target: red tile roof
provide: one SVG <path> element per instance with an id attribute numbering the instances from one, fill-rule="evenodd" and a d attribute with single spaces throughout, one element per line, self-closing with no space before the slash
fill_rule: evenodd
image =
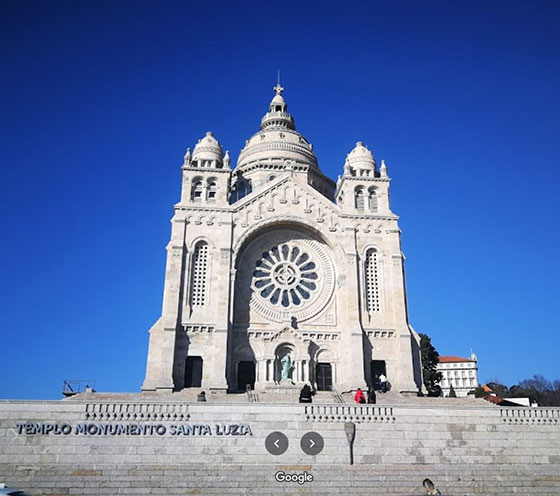
<path id="1" fill-rule="evenodd" d="M 485 399 L 485 400 L 495 404 L 500 404 L 504 401 L 503 398 L 502 398 L 495 396 L 489 395 L 482 398 Z"/>
<path id="2" fill-rule="evenodd" d="M 463 362 L 474 362 L 474 360 L 460 357 L 456 356 L 440 356 L 439 359 L 439 363 L 444 363 Z"/>

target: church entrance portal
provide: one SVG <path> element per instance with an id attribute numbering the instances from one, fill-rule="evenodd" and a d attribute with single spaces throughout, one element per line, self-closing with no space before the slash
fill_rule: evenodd
<path id="1" fill-rule="evenodd" d="M 380 388 L 380 384 L 378 377 L 382 374 L 386 376 L 386 362 L 383 360 L 372 360 L 370 366 L 371 374 L 371 378 L 374 389 L 379 390 Z"/>
<path id="2" fill-rule="evenodd" d="M 202 378 L 203 362 L 202 357 L 198 356 L 189 356 L 186 361 L 185 376 L 185 387 L 201 387 Z"/>
<path id="3" fill-rule="evenodd" d="M 322 391 L 330 391 L 332 387 L 332 367 L 330 363 L 320 363 L 322 362 L 316 364 L 316 374 L 317 390 Z"/>
<path id="4" fill-rule="evenodd" d="M 249 385 L 251 389 L 254 389 L 255 381 L 255 363 L 252 361 L 241 361 L 238 363 L 237 378 L 237 387 L 239 391 L 244 391 L 247 389 L 247 385 Z"/>

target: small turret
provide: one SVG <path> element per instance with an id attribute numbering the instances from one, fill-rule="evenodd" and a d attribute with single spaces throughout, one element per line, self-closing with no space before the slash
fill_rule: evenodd
<path id="1" fill-rule="evenodd" d="M 383 177 L 388 177 L 388 170 L 384 159 L 381 162 L 380 172 L 380 176 Z"/>
<path id="2" fill-rule="evenodd" d="M 187 148 L 187 151 L 184 157 L 184 166 L 190 166 L 192 157 L 190 148 L 191 147 Z"/>
<path id="3" fill-rule="evenodd" d="M 231 159 L 229 154 L 229 150 L 226 150 L 226 153 L 224 157 L 224 165 L 227 169 L 228 168 L 230 167 L 230 163 Z"/>

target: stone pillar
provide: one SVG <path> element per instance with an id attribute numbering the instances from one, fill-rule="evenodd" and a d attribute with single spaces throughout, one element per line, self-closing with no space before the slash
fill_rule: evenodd
<path id="1" fill-rule="evenodd" d="M 181 276 L 187 269 L 184 264 L 186 225 L 185 219 L 174 217 L 172 220 L 171 239 L 166 249 L 167 253 L 165 282 L 162 309 L 162 316 L 150 331 L 150 338 L 146 376 L 141 390 L 149 390 L 172 391 L 175 387 L 173 372 L 174 372 L 176 336 L 180 329 L 181 309 L 183 291 L 181 285 Z"/>
<path id="2" fill-rule="evenodd" d="M 257 360 L 256 367 L 256 379 L 255 390 L 257 387 L 257 383 L 261 388 L 266 384 L 267 380 L 267 364 L 268 360 L 264 359 L 259 359 L 261 360 Z"/>
<path id="3" fill-rule="evenodd" d="M 208 372 L 210 379 L 205 387 L 212 390 L 221 390 L 225 391 L 228 389 L 227 374 L 227 360 L 226 351 L 228 348 L 229 325 L 228 312 L 228 306 L 231 296 L 230 291 L 232 290 L 228 284 L 223 284 L 221 278 L 221 274 L 230 272 L 232 253 L 230 248 L 223 247 L 215 250 L 212 257 L 212 272 L 210 281 L 213 298 L 213 308 L 215 309 L 216 329 L 213 338 L 213 345 L 214 355 L 212 363 L 212 370 Z M 222 226 L 223 235 L 229 234 L 230 226 Z"/>
<path id="4" fill-rule="evenodd" d="M 359 388 L 365 389 L 366 385 L 364 374 L 363 337 L 363 332 L 360 320 L 360 302 L 362 297 L 360 293 L 361 289 L 359 281 L 359 268 L 360 260 L 356 249 L 355 228 L 346 228 L 345 239 L 345 257 L 340 262 L 346 277 L 339 291 L 343 305 L 341 305 L 342 320 L 346 328 L 341 337 L 341 350 L 343 350 L 339 363 L 345 363 L 349 364 L 337 375 L 337 386 L 343 390 Z"/>

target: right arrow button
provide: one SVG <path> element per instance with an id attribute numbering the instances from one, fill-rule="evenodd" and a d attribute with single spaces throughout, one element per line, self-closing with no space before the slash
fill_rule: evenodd
<path id="1" fill-rule="evenodd" d="M 300 445 L 302 450 L 307 454 L 312 456 L 319 454 L 322 450 L 324 446 L 324 440 L 322 436 L 316 432 L 307 432 L 301 439 Z"/>

